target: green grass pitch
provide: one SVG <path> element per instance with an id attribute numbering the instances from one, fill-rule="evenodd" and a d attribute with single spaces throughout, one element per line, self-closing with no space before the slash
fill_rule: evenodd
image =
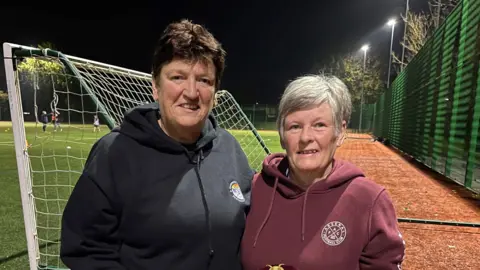
<path id="1" fill-rule="evenodd" d="M 93 143 L 110 130 L 103 125 L 101 132 L 93 132 L 92 124 L 82 125 L 64 125 L 61 132 L 52 132 L 53 126 L 49 125 L 46 133 L 42 133 L 42 126 L 31 123 L 26 123 L 27 142 L 31 145 L 29 149 L 30 160 L 34 186 L 33 188 L 36 199 L 37 226 L 39 238 L 44 240 L 39 242 L 41 257 L 41 264 L 46 265 L 63 266 L 58 258 L 59 244 L 52 243 L 59 239 L 61 213 L 70 192 L 81 172 L 85 160 Z M 1 217 L 0 222 L 0 269 L 27 269 L 28 259 L 17 169 L 13 143 L 14 139 L 10 122 L 0 122 L 0 213 Z M 229 131 L 237 138 L 247 154 L 253 167 L 259 168 L 264 155 L 259 147 L 258 143 L 254 143 L 252 132 L 247 131 Z M 282 152 L 276 131 L 258 131 L 271 152 Z"/>

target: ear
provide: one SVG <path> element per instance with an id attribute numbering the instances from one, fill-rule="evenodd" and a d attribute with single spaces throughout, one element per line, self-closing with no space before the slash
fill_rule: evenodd
<path id="1" fill-rule="evenodd" d="M 337 147 L 340 147 L 343 143 L 347 136 L 346 125 L 346 121 L 344 120 L 343 119 L 342 124 L 341 131 L 337 139 L 337 143 L 336 141 Z"/>
<path id="2" fill-rule="evenodd" d="M 285 132 L 283 132 L 283 138 L 280 134 L 280 131 L 278 131 L 280 145 L 283 150 L 286 150 L 285 137 Z"/>
<path id="3" fill-rule="evenodd" d="M 152 79 L 152 95 L 155 101 L 158 101 L 158 92 L 155 79 Z"/>
<path id="4" fill-rule="evenodd" d="M 212 112 L 214 108 L 218 105 L 217 96 L 216 92 L 214 92 L 212 96 L 211 101 L 209 103 L 209 112 Z"/>
<path id="5" fill-rule="evenodd" d="M 218 98 L 217 100 L 218 96 L 218 92 L 217 92 L 214 90 L 215 91 L 213 97 L 213 102 L 212 109 L 216 107 L 218 104 Z"/>

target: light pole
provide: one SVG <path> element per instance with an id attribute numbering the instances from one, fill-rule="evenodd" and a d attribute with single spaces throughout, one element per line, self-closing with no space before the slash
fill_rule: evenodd
<path id="1" fill-rule="evenodd" d="M 364 92 L 365 84 L 366 63 L 367 52 L 369 49 L 369 45 L 363 45 L 361 48 L 361 49 L 364 53 L 363 69 L 362 80 L 361 98 L 360 103 L 360 107 L 359 126 L 359 130 L 361 133 L 362 127 L 363 107 Z"/>
<path id="2" fill-rule="evenodd" d="M 256 109 L 256 105 L 258 105 L 258 102 L 255 102 L 253 105 L 253 115 L 252 124 L 255 125 L 255 117 Z"/>
<path id="3" fill-rule="evenodd" d="M 387 22 L 388 27 L 389 26 L 391 26 L 391 38 L 389 56 L 389 62 L 387 80 L 387 89 L 389 89 L 390 85 L 391 68 L 392 62 L 392 57 L 393 43 L 394 31 L 396 22 L 395 19 L 392 19 Z"/>
<path id="4" fill-rule="evenodd" d="M 406 7 L 404 27 L 403 42 L 402 48 L 401 65 L 401 70 L 403 70 L 404 66 L 405 47 L 406 38 L 408 23 L 409 4 L 409 0 L 407 0 L 406 3 Z"/>

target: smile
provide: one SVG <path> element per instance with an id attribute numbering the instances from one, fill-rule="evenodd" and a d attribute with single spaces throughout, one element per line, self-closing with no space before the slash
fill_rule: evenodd
<path id="1" fill-rule="evenodd" d="M 187 103 L 179 105 L 181 107 L 185 109 L 186 109 L 190 110 L 195 111 L 199 109 L 201 109 L 199 108 L 201 107 L 196 104 L 190 104 Z"/>
<path id="2" fill-rule="evenodd" d="M 297 154 L 303 155 L 314 154 L 318 152 L 317 150 L 313 149 L 309 150 L 298 151 Z"/>

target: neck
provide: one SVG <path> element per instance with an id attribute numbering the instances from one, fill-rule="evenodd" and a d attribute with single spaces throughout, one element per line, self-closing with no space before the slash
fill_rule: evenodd
<path id="1" fill-rule="evenodd" d="M 304 172 L 301 172 L 294 170 L 291 171 L 291 179 L 298 185 L 304 188 L 307 188 L 316 182 L 326 179 L 331 172 L 332 170 L 333 164 L 331 161 L 326 167 L 320 170 Z"/>
<path id="2" fill-rule="evenodd" d="M 201 134 L 201 130 L 195 129 L 194 128 L 180 131 L 178 131 L 173 125 L 169 125 L 167 121 L 162 121 L 162 119 L 159 119 L 158 122 L 161 128 L 168 136 L 177 141 L 183 144 L 192 144 L 196 142 L 197 141 Z"/>

